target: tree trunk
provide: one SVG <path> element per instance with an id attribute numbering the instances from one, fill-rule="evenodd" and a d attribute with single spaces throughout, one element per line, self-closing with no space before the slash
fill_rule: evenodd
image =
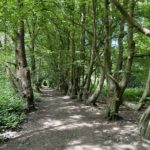
<path id="1" fill-rule="evenodd" d="M 24 99 L 25 99 L 27 103 L 27 107 L 29 111 L 33 110 L 34 108 L 34 103 L 33 98 L 34 100 L 33 92 L 31 84 L 30 72 L 28 68 L 27 67 L 27 63 L 25 51 L 24 36 L 24 22 L 22 14 L 21 14 L 19 18 L 19 23 L 17 35 L 16 40 L 16 49 L 15 53 L 17 62 L 16 61 L 17 66 L 16 71 L 16 75 L 19 85 L 21 93 L 20 93 L 23 98 Z M 18 2 L 20 13 L 23 6 L 23 2 L 19 0 L 18 1 Z"/>
<path id="2" fill-rule="evenodd" d="M 140 110 L 144 104 L 147 96 L 150 96 L 150 68 L 149 71 L 148 77 L 146 82 L 145 89 L 139 102 L 137 110 Z"/>
<path id="3" fill-rule="evenodd" d="M 103 85 L 105 77 L 105 74 L 104 69 L 102 69 L 100 77 L 98 86 L 95 91 L 92 95 L 91 98 L 90 96 L 87 102 L 87 104 L 93 104 L 95 106 L 96 105 L 96 101 L 98 98 L 102 90 Z"/>
<path id="4" fill-rule="evenodd" d="M 120 106 L 121 105 L 123 101 L 122 96 L 126 88 L 131 72 L 132 65 L 134 56 L 135 44 L 134 40 L 133 39 L 133 26 L 129 24 L 128 27 L 128 58 L 127 60 L 125 69 L 122 80 L 119 83 L 118 78 L 119 77 L 118 75 L 113 77 L 111 74 L 111 67 L 109 61 L 110 63 L 110 57 L 107 56 L 109 51 L 108 44 L 109 46 L 109 41 L 107 40 L 105 45 L 105 51 L 106 55 L 105 56 L 105 61 L 106 59 L 105 65 L 107 73 L 107 87 L 108 85 L 107 92 L 107 102 L 108 106 L 107 111 L 107 115 L 108 119 L 113 120 L 120 119 L 119 115 L 118 114 Z M 108 0 L 106 0 L 106 7 L 105 5 L 106 13 L 107 23 L 106 28 L 107 38 L 110 36 L 109 32 L 110 28 L 109 30 L 110 27 L 107 27 L 109 24 L 109 5 Z M 133 17 L 133 14 L 135 5 L 135 1 L 133 0 L 130 1 L 129 15 Z M 122 38 L 119 42 L 120 46 L 122 47 L 123 42 Z M 118 61 L 118 66 L 120 65 L 120 61 Z M 119 57 L 122 57 L 122 53 L 121 55 Z M 118 67 L 117 70 L 119 69 Z M 122 30 L 124 29 L 120 29 Z M 120 31 L 122 32 L 124 31 Z M 119 59 L 121 58 L 117 58 Z"/>
<path id="5" fill-rule="evenodd" d="M 124 102 L 124 105 L 134 110 L 138 110 L 137 111 L 141 110 L 145 103 L 147 96 L 150 96 L 150 69 L 149 72 L 145 87 L 144 91 L 141 98 L 140 99 L 138 103 L 139 104 L 135 104 L 128 102 Z"/>
<path id="6" fill-rule="evenodd" d="M 74 40 L 75 36 L 75 32 L 73 28 L 73 31 L 70 32 L 70 43 L 71 57 L 71 72 L 70 76 L 71 78 L 71 82 L 69 90 L 69 94 L 72 98 L 76 96 L 77 94 L 76 84 L 75 77 L 76 73 L 75 75 L 76 68 L 75 61 L 75 38 Z"/>
<path id="7" fill-rule="evenodd" d="M 119 53 L 118 54 L 117 63 L 115 71 L 115 76 L 116 80 L 120 80 L 119 79 L 121 72 L 121 71 L 123 67 L 123 60 L 124 48 L 123 41 L 125 34 L 124 28 L 125 24 L 125 18 L 121 16 L 120 19 L 121 20 L 119 26 L 119 32 L 118 43 L 118 47 Z M 128 0 L 124 0 L 123 3 L 124 6 L 126 7 L 128 3 Z"/>
<path id="8" fill-rule="evenodd" d="M 116 85 L 112 82 L 111 84 L 110 82 L 110 85 L 107 98 L 107 116 L 108 120 L 118 120 L 122 118 L 118 115 L 120 106 L 122 104 L 122 100 L 121 89 Z"/>
<path id="9" fill-rule="evenodd" d="M 139 125 L 141 135 L 146 138 L 150 140 L 150 105 L 143 114 L 140 120 Z"/>
<path id="10" fill-rule="evenodd" d="M 70 31 L 70 43 L 71 59 L 71 66 L 70 79 L 71 81 L 69 89 L 69 93 L 68 93 L 72 98 L 76 98 L 78 93 L 79 81 L 79 76 L 78 65 L 75 63 L 76 59 L 76 54 L 75 39 L 75 34 L 76 32 L 74 24 L 74 14 L 72 11 L 71 14 L 73 18 L 73 23 L 71 27 L 72 27 L 72 31 Z M 73 11 L 75 8 L 75 4 L 73 1 L 72 7 Z"/>
<path id="11" fill-rule="evenodd" d="M 31 68 L 32 74 L 35 74 L 36 67 L 35 56 L 35 41 L 34 37 L 32 37 L 31 42 L 31 47 L 30 51 L 31 59 Z"/>
<path id="12" fill-rule="evenodd" d="M 80 84 L 83 85 L 85 74 L 85 66 L 84 68 L 85 60 L 85 32 L 86 18 L 86 4 L 84 3 L 82 3 L 80 7 L 81 11 L 81 18 L 80 16 L 81 20 L 81 29 L 80 44 L 80 52 L 81 66 L 81 79 Z"/>
<path id="13" fill-rule="evenodd" d="M 81 88 L 80 95 L 81 100 L 85 101 L 89 100 L 88 99 L 89 90 L 91 82 L 91 78 L 93 71 L 93 67 L 95 63 L 96 59 L 96 55 L 97 49 L 96 45 L 97 41 L 96 28 L 97 28 L 96 25 L 96 21 L 97 5 L 97 0 L 92 0 L 92 4 L 93 18 L 93 32 L 92 43 L 92 47 L 91 51 L 92 53 L 91 57 L 90 64 L 87 75 L 85 84 L 83 88 L 82 90 Z"/>
<path id="14" fill-rule="evenodd" d="M 87 80 L 83 78 L 85 78 L 85 69 L 84 65 L 85 61 L 85 25 L 86 21 L 85 12 L 85 8 L 86 6 L 84 2 L 83 5 L 82 3 L 80 7 L 81 11 L 81 26 L 82 24 L 81 29 L 80 44 L 80 51 L 81 55 L 80 53 L 81 65 L 81 75 L 79 81 L 80 79 L 79 84 L 79 88 L 78 95 L 77 99 L 80 101 L 82 101 L 83 91 L 83 87 L 85 84 L 83 83 Z"/>
<path id="15" fill-rule="evenodd" d="M 29 48 L 30 52 L 30 56 L 31 68 L 31 75 L 33 80 L 32 81 L 33 85 L 35 85 L 37 81 L 36 80 L 37 72 L 36 74 L 37 69 L 35 57 L 35 45 L 36 39 L 38 35 L 39 31 L 39 28 L 37 26 L 37 17 L 33 12 L 32 17 L 31 21 L 30 22 L 27 18 L 26 21 L 26 22 L 28 29 L 28 30 L 30 37 L 30 42 L 31 40 Z"/>
<path id="16" fill-rule="evenodd" d="M 116 113 L 118 113 L 117 100 L 116 102 L 117 98 L 115 97 L 117 94 L 113 92 L 117 92 L 113 89 L 116 88 L 115 85 L 111 79 L 112 78 L 109 78 L 108 74 L 111 75 L 112 64 L 111 55 L 110 42 L 111 44 L 111 35 L 110 28 L 111 30 L 110 21 L 110 13 L 109 0 L 105 0 L 105 35 L 106 33 L 105 37 L 104 54 L 104 65 L 106 73 L 107 85 L 107 118 L 110 119 L 114 119 L 116 117 Z M 116 95 L 113 95 L 114 94 Z"/>

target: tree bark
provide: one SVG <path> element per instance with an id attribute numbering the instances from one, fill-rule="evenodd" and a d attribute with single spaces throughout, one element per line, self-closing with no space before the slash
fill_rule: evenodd
<path id="1" fill-rule="evenodd" d="M 81 82 L 82 80 L 81 85 L 82 85 L 84 80 L 85 74 L 85 69 L 84 65 L 85 61 L 85 32 L 86 18 L 86 4 L 84 3 L 82 3 L 80 7 L 81 11 L 81 29 L 80 44 L 80 50 L 81 56 L 80 54 L 81 64 Z"/>
<path id="2" fill-rule="evenodd" d="M 117 63 L 115 71 L 115 77 L 118 81 L 119 79 L 121 69 L 122 71 L 123 60 L 124 48 L 123 41 L 125 34 L 124 28 L 125 24 L 125 18 L 121 16 L 120 21 L 121 19 L 119 26 L 119 32 L 118 43 L 118 47 L 119 53 L 118 54 Z M 126 8 L 128 1 L 129 0 L 124 0 L 123 3 L 123 4 Z"/>
<path id="3" fill-rule="evenodd" d="M 144 91 L 140 100 L 138 106 L 137 110 L 140 110 L 145 103 L 146 97 L 149 96 L 150 96 L 150 70 L 149 68 L 149 72 L 148 76 L 145 87 Z"/>
<path id="4" fill-rule="evenodd" d="M 72 29 L 70 32 L 70 43 L 71 59 L 71 67 L 70 78 L 70 82 L 69 93 L 68 93 L 72 98 L 76 98 L 78 93 L 79 87 L 79 83 L 80 79 L 79 81 L 80 75 L 79 77 L 80 73 L 78 69 L 78 64 L 75 63 L 76 59 L 76 53 L 75 38 L 75 34 L 76 32 L 74 24 L 74 14 L 73 12 L 75 9 L 75 5 L 74 0 L 72 4 L 72 9 L 73 11 L 71 12 L 70 12 L 73 18 L 73 24 L 71 25 Z"/>
<path id="5" fill-rule="evenodd" d="M 31 40 L 31 44 L 30 45 L 32 46 L 29 47 L 30 51 L 31 65 L 31 69 L 32 73 L 34 73 L 36 69 L 35 58 L 35 37 L 36 39 L 35 30 L 35 24 L 37 23 L 33 22 L 33 24 L 31 24 L 31 26 L 29 25 L 28 20 L 27 22 L 29 33 Z M 29 28 L 31 28 L 32 25 L 32 27 L 32 29 Z"/>
<path id="6" fill-rule="evenodd" d="M 117 101 L 118 103 L 117 98 L 119 90 L 117 88 L 116 83 L 115 85 L 112 79 L 111 81 L 111 79 L 108 75 L 112 76 L 111 75 L 112 66 L 111 53 L 110 45 L 111 41 L 111 33 L 110 29 L 111 31 L 110 18 L 110 11 L 109 0 L 105 0 L 105 35 L 106 33 L 105 37 L 104 54 L 104 65 L 106 73 L 107 85 L 107 118 L 111 120 L 111 119 L 115 119 L 118 112 Z"/>
<path id="7" fill-rule="evenodd" d="M 135 43 L 133 39 L 133 26 L 130 24 L 128 24 L 128 54 L 127 61 L 125 69 L 125 72 L 122 80 L 120 84 L 120 86 L 121 86 L 123 90 L 122 90 L 123 92 L 126 87 L 131 73 L 131 71 L 132 66 L 135 50 Z M 131 0 L 129 8 L 129 14 L 132 18 L 134 13 L 135 1 L 133 0 Z"/>
<path id="8" fill-rule="evenodd" d="M 133 26 L 129 24 L 128 27 L 128 57 L 125 68 L 122 80 L 119 83 L 118 78 L 120 76 L 112 76 L 111 73 L 111 66 L 110 62 L 111 62 L 110 58 L 106 57 L 108 52 L 109 46 L 108 48 L 109 41 L 105 42 L 108 43 L 104 45 L 106 45 L 105 51 L 106 55 L 105 58 L 106 62 L 105 65 L 107 73 L 107 88 L 108 92 L 107 97 L 107 116 L 109 120 L 113 120 L 120 119 L 119 115 L 118 114 L 120 106 L 121 105 L 123 101 L 122 96 L 125 90 L 131 73 L 131 69 L 133 61 L 135 47 L 135 43 L 133 39 Z M 106 0 L 105 4 L 106 16 L 107 19 L 106 19 L 108 23 L 106 24 L 109 24 L 109 5 L 108 0 Z M 133 17 L 133 13 L 135 4 L 135 2 L 136 1 L 132 0 L 130 2 L 130 7 L 129 12 L 131 17 Z M 110 27 L 107 27 L 109 25 L 106 25 L 106 35 L 107 39 L 110 35 L 109 30 Z M 119 42 L 120 45 L 121 43 L 121 47 L 123 46 L 122 44 L 123 40 L 121 39 Z M 118 59 L 120 59 L 122 56 L 122 51 L 121 54 Z M 118 61 L 118 66 L 120 65 L 120 61 Z M 119 69 L 118 67 L 117 70 Z M 122 28 L 121 30 L 123 30 Z"/>
<path id="9" fill-rule="evenodd" d="M 105 73 L 103 68 L 102 66 L 101 73 L 99 81 L 98 86 L 95 91 L 92 95 L 92 96 L 88 98 L 87 104 L 93 104 L 95 107 L 96 103 L 96 102 L 102 90 L 103 85 L 105 77 Z"/>
<path id="10" fill-rule="evenodd" d="M 95 63 L 96 59 L 96 54 L 97 50 L 96 45 L 97 41 L 96 30 L 97 26 L 96 28 L 96 21 L 97 5 L 97 0 L 92 0 L 92 10 L 93 14 L 92 12 L 93 18 L 93 34 L 92 41 L 92 45 L 91 54 L 92 52 L 91 57 L 90 64 L 87 75 L 85 84 L 80 94 L 82 95 L 82 96 L 81 100 L 86 101 L 87 101 L 89 92 L 89 90 L 91 82 L 91 78 L 93 71 L 93 67 Z"/>
<path id="11" fill-rule="evenodd" d="M 36 25 L 37 25 L 37 17 L 33 12 L 32 17 L 32 18 L 30 22 L 29 23 L 28 19 L 26 19 L 26 23 L 28 28 L 28 30 L 30 37 L 30 42 L 31 40 L 29 48 L 30 52 L 30 56 L 31 68 L 31 75 L 33 78 L 32 82 L 34 83 L 32 84 L 36 84 L 37 80 L 36 82 L 36 74 L 37 76 L 36 71 L 37 65 L 36 67 L 35 52 L 35 44 L 37 36 L 38 36 L 39 30 Z"/>
<path id="12" fill-rule="evenodd" d="M 141 135 L 147 139 L 149 139 L 150 141 L 150 105 L 143 114 L 140 120 L 139 125 Z"/>
<path id="13" fill-rule="evenodd" d="M 34 103 L 33 98 L 34 100 L 33 92 L 31 84 L 31 80 L 30 73 L 29 69 L 27 67 L 27 63 L 25 51 L 24 34 L 24 23 L 23 16 L 24 15 L 20 14 L 18 28 L 16 39 L 16 50 L 15 52 L 17 68 L 16 69 L 16 77 L 18 81 L 21 93 L 20 93 L 23 98 L 24 99 L 25 99 L 27 103 L 27 107 L 29 111 L 33 110 L 35 107 L 34 108 Z M 18 2 L 20 13 L 23 6 L 23 2 L 20 0 L 18 0 Z"/>

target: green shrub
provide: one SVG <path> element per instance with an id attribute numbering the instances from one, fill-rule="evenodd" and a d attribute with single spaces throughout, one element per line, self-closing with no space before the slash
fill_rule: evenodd
<path id="1" fill-rule="evenodd" d="M 0 95 L 0 132 L 8 128 L 16 128 L 19 123 L 26 117 L 25 112 L 25 103 L 15 93 L 11 86 L 6 77 L 5 78 L 0 77 Z"/>
<path id="2" fill-rule="evenodd" d="M 139 99 L 142 95 L 143 93 L 143 89 L 141 88 L 127 88 L 124 93 L 124 99 L 128 101 L 139 101 Z"/>
<path id="3" fill-rule="evenodd" d="M 34 91 L 34 100 L 35 102 L 39 102 L 40 100 L 40 93 Z"/>
<path id="4" fill-rule="evenodd" d="M 127 88 L 125 91 L 123 96 L 126 101 L 139 101 L 139 98 L 142 96 L 143 92 L 144 89 L 140 88 Z M 105 96 L 106 96 L 106 88 L 104 85 L 104 88 L 102 90 L 102 94 L 100 95 Z"/>

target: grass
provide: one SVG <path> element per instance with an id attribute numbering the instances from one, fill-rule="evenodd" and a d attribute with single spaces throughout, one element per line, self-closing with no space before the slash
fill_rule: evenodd
<path id="1" fill-rule="evenodd" d="M 127 101 L 138 102 L 143 93 L 143 90 L 145 89 L 141 88 L 127 88 L 124 93 L 124 99 Z"/>
<path id="2" fill-rule="evenodd" d="M 138 102 L 143 93 L 144 88 L 127 88 L 125 91 L 123 96 L 125 101 L 136 102 Z M 106 96 L 106 87 L 104 87 L 102 91 L 102 96 Z"/>

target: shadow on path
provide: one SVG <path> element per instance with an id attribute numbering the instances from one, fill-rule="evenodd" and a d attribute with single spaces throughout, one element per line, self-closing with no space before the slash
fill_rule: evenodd
<path id="1" fill-rule="evenodd" d="M 63 96 L 58 92 L 54 90 L 47 89 L 43 89 L 42 92 L 41 102 L 38 103 L 38 109 L 36 112 L 32 112 L 28 117 L 28 121 L 22 125 L 22 130 L 19 132 L 15 132 L 11 140 L 7 142 L 0 146 L 0 150 L 150 150 L 150 142 L 142 139 L 138 134 L 138 129 L 136 124 L 132 122 L 128 121 L 111 122 L 107 122 L 104 118 L 105 109 L 106 108 L 102 107 L 98 109 L 88 106 L 86 106 L 71 99 L 67 96 Z"/>

